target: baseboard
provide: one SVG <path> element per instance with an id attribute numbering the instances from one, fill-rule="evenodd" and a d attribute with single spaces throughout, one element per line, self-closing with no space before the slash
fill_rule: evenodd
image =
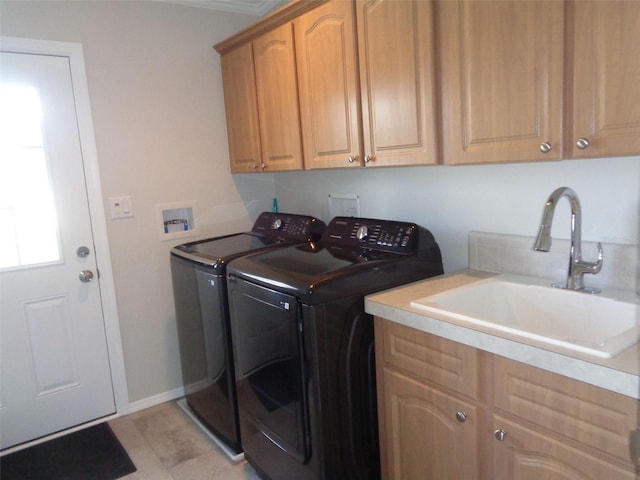
<path id="1" fill-rule="evenodd" d="M 185 396 L 185 392 L 183 387 L 180 387 L 173 390 L 165 392 L 130 403 L 129 408 L 127 413 L 132 413 L 152 407 L 157 405 L 175 400 Z"/>

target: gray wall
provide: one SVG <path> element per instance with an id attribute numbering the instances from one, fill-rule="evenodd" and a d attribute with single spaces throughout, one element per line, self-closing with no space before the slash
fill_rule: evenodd
<path id="1" fill-rule="evenodd" d="M 276 173 L 276 193 L 281 209 L 311 213 L 324 219 L 328 217 L 328 194 L 356 193 L 360 196 L 362 217 L 399 219 L 416 222 L 431 230 L 442 249 L 446 273 L 466 268 L 468 261 L 467 239 L 469 230 L 536 236 L 546 198 L 557 187 L 568 186 L 576 190 L 583 205 L 583 240 L 637 244 L 640 237 L 640 157 L 570 160 L 559 162 L 519 164 L 393 168 Z M 570 225 L 568 202 L 564 200 L 557 207 L 552 233 L 559 238 L 568 238 Z"/>

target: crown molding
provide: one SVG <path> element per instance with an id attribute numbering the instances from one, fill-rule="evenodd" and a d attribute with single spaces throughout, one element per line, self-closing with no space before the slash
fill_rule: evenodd
<path id="1" fill-rule="evenodd" d="M 289 2 L 289 0 L 156 0 L 175 4 L 200 8 L 252 15 L 262 17 L 283 6 Z"/>

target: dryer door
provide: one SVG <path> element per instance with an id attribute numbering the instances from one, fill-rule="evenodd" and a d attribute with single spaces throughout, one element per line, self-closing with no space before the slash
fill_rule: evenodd
<path id="1" fill-rule="evenodd" d="M 236 379 L 242 438 L 245 451 L 251 456 L 252 443 L 260 444 L 264 436 L 297 461 L 304 464 L 308 459 L 310 452 L 307 403 L 305 398 L 304 359 L 302 352 L 300 320 L 297 298 L 232 277 L 228 284 L 233 341 L 235 353 Z"/>

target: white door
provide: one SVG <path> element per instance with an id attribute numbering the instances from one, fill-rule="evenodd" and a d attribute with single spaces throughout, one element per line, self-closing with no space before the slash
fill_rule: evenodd
<path id="1" fill-rule="evenodd" d="M 0 52 L 0 346 L 1 350 L 0 427 L 0 448 L 5 448 L 68 428 L 116 412 L 91 226 L 69 58 L 60 56 Z"/>

